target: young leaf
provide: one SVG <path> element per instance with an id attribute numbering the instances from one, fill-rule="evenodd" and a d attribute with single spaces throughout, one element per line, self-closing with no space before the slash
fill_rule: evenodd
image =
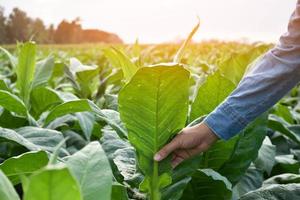
<path id="1" fill-rule="evenodd" d="M 188 37 L 181 46 L 179 50 L 177 52 L 174 58 L 173 62 L 176 63 L 180 63 L 183 55 L 184 51 L 190 42 L 191 42 L 192 38 L 199 28 L 200 26 L 200 20 L 198 17 L 198 22 L 191 32 L 190 33 Z"/>
<path id="2" fill-rule="evenodd" d="M 146 177 L 141 186 L 148 191 L 150 200 L 156 200 L 161 198 L 160 190 L 163 188 L 158 186 L 160 182 L 164 186 L 170 183 L 168 167 L 171 167 L 168 159 L 160 163 L 153 160 L 154 154 L 168 142 L 178 131 L 184 127 L 187 115 L 188 103 L 189 72 L 181 66 L 157 66 L 153 67 L 142 68 L 133 76 L 131 80 L 119 93 L 119 109 L 121 118 L 128 130 L 128 134 L 129 140 L 136 149 L 139 167 Z"/>
<path id="3" fill-rule="evenodd" d="M 139 67 L 131 61 L 129 57 L 122 52 L 122 51 L 115 48 L 110 48 L 112 49 L 108 49 L 104 50 L 104 52 L 107 58 L 111 61 L 113 65 L 120 65 L 114 67 L 121 67 L 125 78 L 126 82 L 128 82 L 134 74 L 135 74 Z"/>
<path id="4" fill-rule="evenodd" d="M 83 98 L 91 98 L 93 94 L 97 89 L 98 88 L 100 83 L 99 76 L 99 69 L 97 66 L 93 66 L 83 65 L 80 61 L 75 58 L 71 58 L 70 60 L 70 64 L 69 68 L 65 67 L 65 72 L 68 78 L 71 82 L 76 92 L 79 95 Z"/>
<path id="5" fill-rule="evenodd" d="M 25 105 L 29 106 L 29 102 L 30 94 L 32 86 L 32 82 L 34 77 L 35 70 L 36 48 L 36 44 L 32 42 L 28 42 L 20 46 L 20 52 L 18 60 L 17 71 L 17 81 L 16 85 L 19 90 L 21 99 L 24 101 Z"/>

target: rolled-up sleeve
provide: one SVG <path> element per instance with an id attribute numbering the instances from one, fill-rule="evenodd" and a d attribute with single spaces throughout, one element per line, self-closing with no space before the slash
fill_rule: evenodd
<path id="1" fill-rule="evenodd" d="M 249 69 L 237 87 L 229 97 L 225 99 L 223 103 L 218 106 L 213 112 L 208 115 L 204 121 L 213 131 L 217 135 L 221 138 L 226 140 L 229 139 L 238 133 L 257 117 L 266 111 L 271 107 L 295 86 L 300 80 L 300 0 L 297 1 L 296 9 L 292 15 L 288 27 L 288 32 L 281 36 L 278 44 L 255 63 L 251 69 Z"/>

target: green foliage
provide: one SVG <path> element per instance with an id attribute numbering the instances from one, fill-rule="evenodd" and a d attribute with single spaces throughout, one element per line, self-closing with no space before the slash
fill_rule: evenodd
<path id="1" fill-rule="evenodd" d="M 101 147 L 101 145 L 97 142 L 90 143 L 81 150 L 77 152 L 68 158 L 67 163 L 72 173 L 76 178 L 80 186 L 83 198 L 83 200 L 98 200 L 100 196 L 102 200 L 109 200 L 111 196 L 112 180 L 112 175 L 109 163 L 104 152 Z"/>
<path id="2" fill-rule="evenodd" d="M 263 199 L 270 199 L 274 200 L 285 199 L 299 199 L 300 197 L 300 184 L 291 184 L 283 185 L 275 184 L 267 187 L 261 188 L 257 190 L 250 192 L 241 197 L 240 200 L 244 200 Z"/>
<path id="3" fill-rule="evenodd" d="M 182 198 L 188 200 L 195 199 L 195 197 L 200 200 L 210 199 L 211 200 L 230 199 L 231 197 L 232 186 L 230 182 L 224 177 L 218 173 L 211 169 L 200 169 L 202 170 L 198 170 L 194 173 L 192 181 L 190 182 L 185 191 Z"/>
<path id="4" fill-rule="evenodd" d="M 21 99 L 22 99 L 27 107 L 29 107 L 29 104 L 30 92 L 32 88 L 32 84 L 34 77 L 36 65 L 35 66 L 36 58 L 36 44 L 32 42 L 28 42 L 19 46 L 19 52 L 18 63 L 16 72 L 17 76 L 17 80 L 16 84 L 20 94 Z"/>
<path id="5" fill-rule="evenodd" d="M 184 51 L 196 30 L 198 24 L 183 45 L 153 45 L 115 46 L 111 48 L 102 45 L 41 47 L 37 53 L 33 42 L 18 45 L 17 52 L 13 52 L 13 48 L 9 46 L 9 51 L 1 48 L 0 57 L 0 161 L 0 179 L 0 198 L 33 200 L 38 199 L 108 199 L 118 200 L 137 199 L 141 200 L 220 199 L 230 200 L 259 198 L 276 199 L 298 199 L 298 193 L 300 158 L 300 132 L 299 85 L 268 113 L 258 118 L 239 134 L 227 141 L 220 140 L 204 153 L 182 163 L 173 170 L 170 166 L 171 156 L 161 163 L 153 162 L 153 155 L 191 121 L 190 126 L 199 123 L 223 101 L 235 87 L 247 69 L 254 66 L 249 63 L 272 46 L 261 44 L 245 44 L 233 42 L 208 42 L 189 45 L 188 51 Z M 18 188 L 15 192 L 13 185 Z M 21 193 L 19 187 L 23 189 Z"/>
<path id="6" fill-rule="evenodd" d="M 160 163 L 153 160 L 154 154 L 174 136 L 184 125 L 187 117 L 188 101 L 188 94 L 189 72 L 180 66 L 169 67 L 167 66 L 156 66 L 158 67 L 141 68 L 131 80 L 121 91 L 119 95 L 119 108 L 122 120 L 127 128 L 129 140 L 135 148 L 137 152 L 139 167 L 146 177 L 140 187 L 144 191 L 149 193 L 149 198 L 153 200 L 160 199 L 160 190 L 171 183 L 171 179 L 169 172 L 170 164 L 168 160 Z"/>
<path id="7" fill-rule="evenodd" d="M 2 163 L 0 165 L 0 170 L 8 177 L 11 182 L 15 185 L 20 182 L 20 181 L 19 177 L 23 175 L 29 176 L 30 175 L 36 171 L 47 165 L 48 161 L 48 158 L 46 152 L 42 151 L 32 151 L 20 155 L 15 157 L 12 157 L 6 160 Z"/>
<path id="8" fill-rule="evenodd" d="M 115 48 L 110 48 L 112 49 L 105 49 L 104 52 L 105 55 L 115 67 L 121 67 L 123 72 L 124 77 L 127 83 L 131 78 L 134 74 L 135 74 L 139 67 L 134 63 L 130 60 L 131 59 L 120 50 Z"/>
<path id="9" fill-rule="evenodd" d="M 0 91 L 0 105 L 9 111 L 14 112 L 22 116 L 26 116 L 27 114 L 27 109 L 22 100 L 21 100 L 15 95 L 14 95 L 7 91 L 1 90 Z"/>
<path id="10" fill-rule="evenodd" d="M 20 199 L 18 195 L 14 189 L 13 185 L 11 184 L 9 180 L 1 170 L 0 171 L 0 199 L 3 200 L 18 200 Z"/>
<path id="11" fill-rule="evenodd" d="M 192 105 L 191 110 L 190 117 L 190 121 L 192 121 L 199 117 L 199 116 L 203 116 L 208 114 L 214 110 L 232 91 L 235 87 L 235 86 L 231 81 L 227 79 L 218 72 L 215 72 L 214 74 L 208 77 L 206 81 L 202 84 L 198 90 L 196 97 Z"/>
<path id="12" fill-rule="evenodd" d="M 82 200 L 80 189 L 79 185 L 66 167 L 62 165 L 63 166 L 49 166 L 31 176 L 29 179 L 25 189 L 25 195 L 24 200 L 54 200 L 58 199 L 65 200 Z"/>

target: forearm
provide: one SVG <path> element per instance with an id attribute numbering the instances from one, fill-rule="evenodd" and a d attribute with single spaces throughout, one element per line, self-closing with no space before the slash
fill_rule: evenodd
<path id="1" fill-rule="evenodd" d="M 288 33 L 283 35 L 280 39 L 279 44 L 265 55 L 255 64 L 253 68 L 249 70 L 236 89 L 229 97 L 206 118 L 204 122 L 222 139 L 229 139 L 239 132 L 253 120 L 271 107 L 291 89 L 299 82 L 300 78 L 300 1 L 298 1 L 296 10 L 291 18 L 288 29 Z"/>

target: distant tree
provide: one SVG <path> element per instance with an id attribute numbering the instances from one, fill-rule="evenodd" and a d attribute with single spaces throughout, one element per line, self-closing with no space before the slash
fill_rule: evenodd
<path id="1" fill-rule="evenodd" d="M 48 41 L 48 32 L 42 20 L 38 18 L 36 19 L 31 21 L 31 23 L 29 25 L 29 33 L 28 31 L 29 36 L 33 38 L 33 40 L 39 43 L 47 43 Z"/>
<path id="2" fill-rule="evenodd" d="M 55 29 L 53 24 L 51 24 L 47 30 L 48 34 L 48 41 L 46 42 L 50 43 L 54 43 L 54 39 Z"/>
<path id="3" fill-rule="evenodd" d="M 14 43 L 17 41 L 25 41 L 29 39 L 30 38 L 29 31 L 29 26 L 31 22 L 31 20 L 24 11 L 21 10 L 17 8 L 14 8 L 12 12 L 9 16 L 7 23 L 8 29 L 8 38 L 10 43 Z"/>
<path id="4" fill-rule="evenodd" d="M 70 23 L 65 20 L 62 21 L 58 26 L 55 32 L 54 37 L 54 41 L 57 43 L 79 43 L 81 39 L 81 32 L 82 30 L 79 17 Z"/>
<path id="5" fill-rule="evenodd" d="M 7 36 L 6 31 L 7 28 L 6 23 L 6 17 L 4 15 L 4 8 L 2 7 L 0 7 L 0 44 L 2 44 L 6 42 L 7 41 L 7 37 L 6 39 Z"/>

